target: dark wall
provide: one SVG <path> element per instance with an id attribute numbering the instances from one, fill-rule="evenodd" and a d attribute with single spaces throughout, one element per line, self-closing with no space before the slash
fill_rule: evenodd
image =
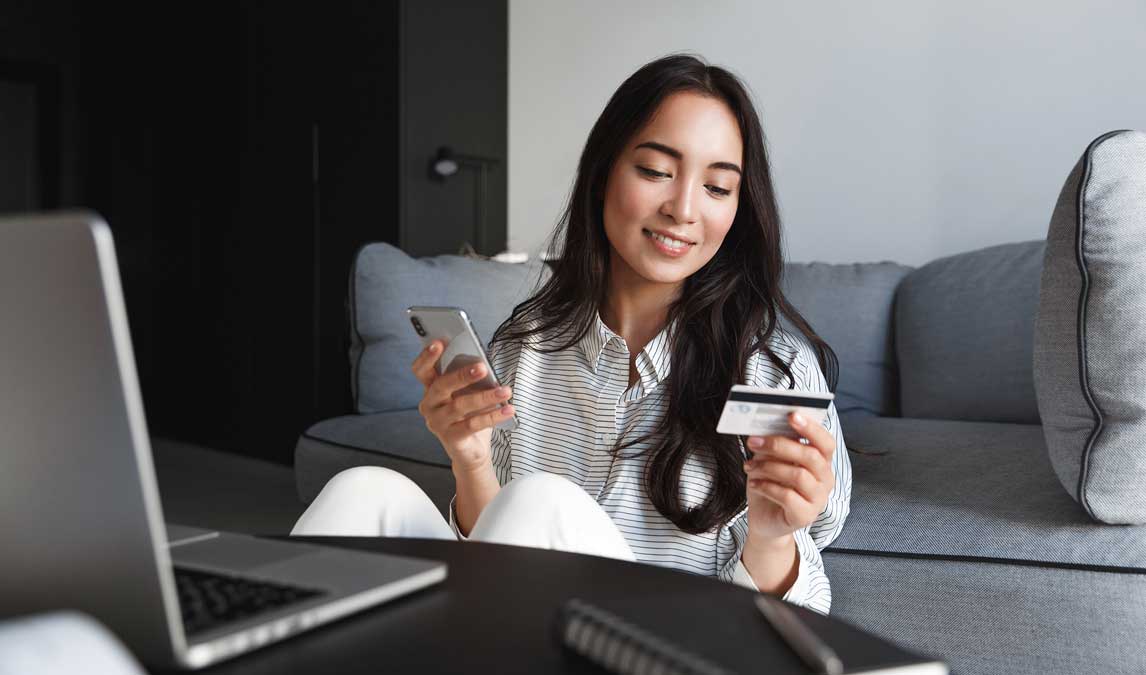
<path id="1" fill-rule="evenodd" d="M 507 198 L 508 36 L 507 3 L 433 2 L 402 3 L 401 31 L 403 66 L 401 72 L 399 110 L 403 120 L 402 220 L 402 247 L 413 255 L 459 252 L 459 242 L 469 242 L 477 252 L 490 256 L 506 249 Z M 429 179 L 427 168 L 438 147 L 445 145 L 460 154 L 494 158 L 500 161 L 486 170 L 484 217 L 489 226 L 485 232 L 473 231 L 478 183 L 477 170 L 468 167 L 442 182 Z M 443 14 L 452 18 L 442 22 Z"/>
<path id="2" fill-rule="evenodd" d="M 437 186 L 443 211 L 428 221 L 401 200 L 427 198 L 410 185 L 424 184 L 430 146 L 452 142 L 462 151 L 505 157 L 506 3 L 378 2 L 341 0 L 319 4 L 248 2 L 235 5 L 120 8 L 57 0 L 14 10 L 0 6 L 0 64 L 59 85 L 55 101 L 38 117 L 51 132 L 37 147 L 38 208 L 85 206 L 98 210 L 113 228 L 150 432 L 290 464 L 297 435 L 318 419 L 350 413 L 346 294 L 348 269 L 358 247 L 376 240 L 402 245 L 403 213 L 434 229 L 437 249 L 416 242 L 417 253 L 455 252 L 468 235 L 473 205 L 472 176 Z M 489 242 L 505 244 L 504 178 L 492 188 Z"/>
<path id="3" fill-rule="evenodd" d="M 72 0 L 44 0 L 18 9 L 0 5 L 0 86 L 7 90 L 6 100 L 16 97 L 17 108 L 0 108 L 0 149 L 6 156 L 0 160 L 7 169 L 0 192 L 11 197 L 1 200 L 3 210 L 31 207 L 36 209 L 78 199 L 80 195 L 80 177 L 77 164 L 79 148 L 78 122 L 79 110 L 76 98 L 76 68 L 79 57 L 79 18 L 74 11 Z M 19 165 L 14 154 L 31 163 L 23 166 L 30 171 L 22 176 L 7 172 Z M 20 103 L 28 106 L 29 117 L 21 118 Z M 21 138 L 12 132 L 31 133 Z"/>

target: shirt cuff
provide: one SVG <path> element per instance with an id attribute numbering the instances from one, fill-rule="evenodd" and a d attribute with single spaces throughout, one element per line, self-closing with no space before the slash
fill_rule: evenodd
<path id="1" fill-rule="evenodd" d="M 806 604 L 810 571 L 808 560 L 801 548 L 801 537 L 796 537 L 797 550 L 798 554 L 798 572 L 797 577 L 790 588 L 782 597 L 784 601 L 802 606 Z"/>
<path id="2" fill-rule="evenodd" d="M 759 589 L 745 567 L 741 559 L 737 558 L 732 570 L 732 576 L 731 581 L 736 584 L 743 586 L 752 590 L 759 591 Z"/>
<path id="3" fill-rule="evenodd" d="M 466 541 L 469 539 L 461 533 L 457 523 L 456 506 L 456 494 L 451 500 L 449 507 L 449 524 L 458 540 L 462 541 Z"/>
<path id="4" fill-rule="evenodd" d="M 795 537 L 798 556 L 798 573 L 796 579 L 786 593 L 782 596 L 782 600 L 794 604 L 802 605 L 806 600 L 809 572 L 808 562 L 800 548 L 800 537 Z M 759 592 L 759 589 L 740 558 L 737 559 L 732 571 L 732 582 Z"/>

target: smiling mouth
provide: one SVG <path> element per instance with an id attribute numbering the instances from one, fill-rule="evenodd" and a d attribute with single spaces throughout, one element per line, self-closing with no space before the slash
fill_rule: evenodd
<path id="1" fill-rule="evenodd" d="M 670 248 L 677 250 L 683 250 L 691 246 L 695 245 L 694 243 L 676 239 L 657 233 L 651 231 L 647 229 L 642 229 L 642 234 L 659 242 Z"/>

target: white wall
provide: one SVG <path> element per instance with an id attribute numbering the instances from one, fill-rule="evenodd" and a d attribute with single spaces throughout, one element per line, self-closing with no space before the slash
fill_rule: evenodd
<path id="1" fill-rule="evenodd" d="M 509 0 L 509 248 L 538 252 L 568 198 L 581 148 L 596 117 L 619 84 L 644 63 L 674 51 L 693 51 L 743 77 L 757 102 L 766 134 L 785 228 L 786 253 L 791 260 L 837 262 L 892 260 L 915 266 L 939 256 L 996 244 L 1044 237 L 1054 201 L 1069 170 L 1092 138 L 1109 129 L 1146 127 L 1146 3 L 1134 0 L 1118 2 L 954 1 L 927 0 L 786 2 L 637 0 L 609 1 Z"/>

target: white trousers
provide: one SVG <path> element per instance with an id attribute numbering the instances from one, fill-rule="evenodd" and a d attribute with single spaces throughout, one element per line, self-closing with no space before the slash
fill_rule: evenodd
<path id="1" fill-rule="evenodd" d="M 547 473 L 535 473 L 509 481 L 481 513 L 467 539 L 479 541 L 558 550 L 635 561 L 635 556 L 610 517 L 583 489 L 562 477 Z M 426 494 L 412 481 L 400 473 L 383 467 L 362 466 L 345 470 L 332 477 L 295 524 L 291 535 L 371 536 L 458 539 L 457 535 Z"/>

